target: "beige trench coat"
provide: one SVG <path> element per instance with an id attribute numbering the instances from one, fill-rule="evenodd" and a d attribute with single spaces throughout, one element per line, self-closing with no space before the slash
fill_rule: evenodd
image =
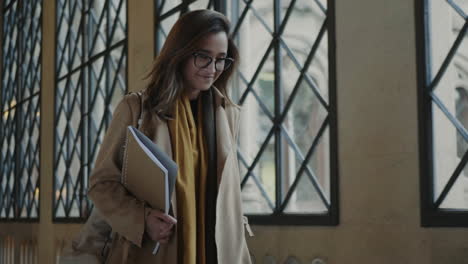
<path id="1" fill-rule="evenodd" d="M 124 141 L 127 125 L 134 125 L 140 113 L 140 102 L 138 96 L 130 94 L 125 96 L 115 110 L 114 116 L 99 152 L 90 180 L 90 187 L 88 195 L 104 218 L 119 235 L 119 239 L 115 239 L 112 246 L 116 248 L 105 263 L 176 263 L 177 241 L 177 227 L 169 244 L 162 246 L 158 254 L 154 256 L 150 253 L 155 244 L 144 233 L 145 228 L 144 217 L 144 203 L 134 198 L 124 187 L 121 183 L 121 171 Z M 242 264 L 251 263 L 250 257 L 245 238 L 245 228 L 250 231 L 247 220 L 243 215 L 241 204 L 240 181 L 236 146 L 239 121 L 239 107 L 230 103 L 217 89 L 213 87 L 215 97 L 217 157 L 218 196 L 216 203 L 216 216 L 215 239 L 217 248 L 218 264 Z M 153 114 L 147 123 L 142 124 L 141 129 L 150 128 L 154 133 L 152 140 L 160 146 L 168 155 L 172 156 L 171 142 L 167 122 Z M 173 212 L 177 212 L 174 192 L 172 199 Z"/>

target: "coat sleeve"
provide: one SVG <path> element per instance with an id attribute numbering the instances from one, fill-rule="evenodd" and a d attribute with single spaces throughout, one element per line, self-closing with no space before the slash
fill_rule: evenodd
<path id="1" fill-rule="evenodd" d="M 99 151 L 95 165 L 90 177 L 90 187 L 88 193 L 89 198 L 93 201 L 94 205 L 100 211 L 104 218 L 110 225 L 114 231 L 118 233 L 136 245 L 141 247 L 143 236 L 145 229 L 145 207 L 143 202 L 138 200 L 126 190 L 126 189 L 121 183 L 121 175 L 123 152 L 126 134 L 127 126 L 133 124 L 136 119 L 136 111 L 131 110 L 130 103 L 132 95 L 127 95 L 118 105 L 114 111 L 113 118 L 105 136 Z"/>

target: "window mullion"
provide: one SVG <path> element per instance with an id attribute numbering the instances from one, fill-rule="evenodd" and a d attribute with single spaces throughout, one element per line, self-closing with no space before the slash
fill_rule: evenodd
<path id="1" fill-rule="evenodd" d="M 83 200 L 87 198 L 81 196 L 85 191 L 85 186 L 84 181 L 89 173 L 89 155 L 88 151 L 90 143 L 89 142 L 89 101 L 87 90 L 85 87 L 91 87 L 91 77 L 90 72 L 91 62 L 80 69 L 81 88 L 77 83 L 77 85 L 81 90 L 81 124 L 81 151 L 80 156 L 81 162 L 81 169 L 78 176 L 79 178 L 80 189 L 79 194 L 80 194 L 79 203 L 79 213 L 78 217 L 80 218 L 87 217 L 81 213 L 83 213 Z M 88 42 L 88 35 L 90 39 L 94 39 L 89 29 L 92 27 L 91 22 L 91 15 L 92 6 L 90 1 L 85 1 L 82 6 L 81 26 L 82 26 L 80 31 L 81 35 L 81 42 L 82 56 L 80 64 L 83 65 L 89 57 L 90 52 L 89 48 L 95 46 Z"/>
<path id="2" fill-rule="evenodd" d="M 214 2 L 214 10 L 215 10 L 226 15 L 227 9 L 226 0 L 213 0 Z"/>
<path id="3" fill-rule="evenodd" d="M 17 50 L 18 55 L 17 72 L 17 87 L 12 87 L 12 89 L 17 89 L 16 97 L 15 114 L 15 127 L 15 166 L 14 175 L 15 179 L 14 186 L 15 191 L 14 212 L 14 218 L 19 220 L 20 216 L 20 203 L 21 177 L 20 173 L 21 169 L 20 167 L 21 149 L 21 137 L 20 133 L 23 133 L 21 129 L 22 112 L 21 105 L 25 102 L 22 102 L 22 93 L 24 88 L 23 75 L 23 68 L 24 52 L 21 51 L 26 51 L 23 39 L 24 17 L 22 17 L 24 12 L 23 7 L 23 1 L 18 1 L 17 6 L 18 11 L 15 15 L 17 20 L 17 43 L 19 43 Z"/>
<path id="4" fill-rule="evenodd" d="M 279 35 L 281 23 L 280 19 L 281 13 L 281 0 L 274 0 L 274 34 L 273 38 L 274 46 L 274 100 L 275 104 L 274 108 L 275 144 L 275 173 L 276 177 L 275 200 L 275 209 L 274 213 L 280 213 L 276 210 L 280 209 L 282 199 L 283 185 L 283 152 L 284 148 L 281 136 L 281 131 L 278 117 L 281 116 L 283 96 L 282 98 L 281 73 L 282 62 L 281 55 L 281 51 L 279 39 Z"/>

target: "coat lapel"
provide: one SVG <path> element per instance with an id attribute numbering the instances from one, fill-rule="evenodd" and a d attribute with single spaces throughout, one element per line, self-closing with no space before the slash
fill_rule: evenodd
<path id="1" fill-rule="evenodd" d="M 216 125 L 216 132 L 217 158 L 217 164 L 218 186 L 219 186 L 224 168 L 229 154 L 233 149 L 237 143 L 236 137 L 238 128 L 239 108 L 237 105 L 232 104 L 226 105 L 226 99 L 224 96 L 217 88 L 213 87 L 214 95 L 215 99 Z"/>

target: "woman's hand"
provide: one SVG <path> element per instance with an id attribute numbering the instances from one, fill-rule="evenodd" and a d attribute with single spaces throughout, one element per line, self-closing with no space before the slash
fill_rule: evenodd
<path id="1" fill-rule="evenodd" d="M 150 209 L 149 208 L 150 212 L 146 214 L 145 225 L 145 230 L 152 240 L 157 241 L 161 243 L 167 243 L 169 240 L 173 232 L 173 228 L 177 221 L 175 218 L 158 210 Z"/>

